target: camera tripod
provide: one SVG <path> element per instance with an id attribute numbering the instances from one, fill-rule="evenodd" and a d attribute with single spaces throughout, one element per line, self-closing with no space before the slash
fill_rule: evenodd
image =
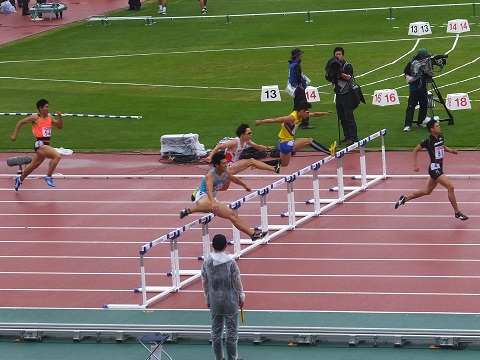
<path id="1" fill-rule="evenodd" d="M 427 79 L 427 84 L 431 88 L 427 92 L 428 103 L 427 108 L 431 119 L 434 119 L 434 102 L 442 104 L 445 110 L 448 115 L 448 119 L 441 119 L 437 121 L 441 122 L 448 121 L 448 125 L 454 125 L 454 119 L 452 114 L 447 107 L 443 98 L 433 78 Z M 437 99 L 434 99 L 433 92 L 435 92 Z"/>

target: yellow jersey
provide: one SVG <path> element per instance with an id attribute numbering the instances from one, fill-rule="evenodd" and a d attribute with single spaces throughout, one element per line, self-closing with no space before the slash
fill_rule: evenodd
<path id="1" fill-rule="evenodd" d="M 294 139 L 294 136 L 296 131 L 300 125 L 302 121 L 302 120 L 298 118 L 298 114 L 296 110 L 289 114 L 295 118 L 293 119 L 295 119 L 293 124 L 282 123 L 281 126 L 280 132 L 278 134 L 278 138 L 279 136 L 281 142 L 284 142 L 289 141 Z"/>

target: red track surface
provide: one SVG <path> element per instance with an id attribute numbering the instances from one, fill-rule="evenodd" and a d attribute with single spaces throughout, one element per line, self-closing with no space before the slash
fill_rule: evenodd
<path id="1" fill-rule="evenodd" d="M 386 179 L 328 211 L 249 253 L 239 261 L 249 309 L 278 310 L 479 312 L 477 299 L 480 292 L 480 248 L 478 242 L 480 227 L 476 213 L 480 199 L 477 179 L 453 179 L 460 208 L 472 218 L 465 222 L 455 219 L 444 189 L 439 187 L 432 195 L 410 202 L 395 211 L 393 205 L 398 197 L 424 185 L 426 179 Z M 49 188 L 42 179 L 27 179 L 16 194 L 13 188 L 13 178 L 0 178 L 2 217 L 0 239 L 0 307 L 100 308 L 103 304 L 140 304 L 142 295 L 132 292 L 140 283 L 138 252 L 143 245 L 199 217 L 194 215 L 180 221 L 178 211 L 190 204 L 188 197 L 200 179 L 183 178 L 167 179 L 117 179 L 112 177 L 105 179 L 84 178 L 74 179 L 56 178 L 56 188 Z M 63 158 L 57 170 L 66 175 L 203 174 L 209 165 L 168 165 L 159 163 L 159 155 L 119 154 L 114 155 L 75 154 Z M 171 285 L 171 278 L 164 274 L 170 270 L 169 244 L 162 244 L 150 250 L 146 257 L 147 285 Z M 154 304 L 153 308 L 204 309 L 204 302 L 200 282 L 196 281 L 185 289 Z M 200 227 L 183 234 L 179 240 L 181 269 L 198 270 L 202 263 L 195 258 L 202 252 Z M 450 155 L 446 160 L 448 174 L 479 174 L 474 152 L 461 152 L 457 159 Z M 388 152 L 387 174 L 410 174 L 410 152 Z M 299 179 L 294 184 L 298 212 L 312 208 L 303 201 L 313 196 L 307 185 L 312 181 Z M 273 190 L 268 198 L 269 214 L 278 214 L 286 210 L 286 196 L 283 190 Z M 258 202 L 243 204 L 238 214 L 251 226 L 259 224 Z M 296 156 L 289 168 L 282 171 L 286 175 L 311 163 L 314 156 Z M 344 159 L 345 174 L 358 174 L 358 154 L 348 154 Z M 231 224 L 216 217 L 210 225 L 211 233 L 222 232 L 231 236 Z M 380 174 L 380 153 L 368 153 L 367 158 L 368 173 Z M 233 186 L 219 197 L 225 202 L 234 201 L 247 193 Z M 333 179 L 321 179 L 321 197 L 332 198 L 334 194 L 325 190 L 335 184 Z M 253 188 L 263 187 L 277 178 L 245 179 Z M 322 174 L 334 174 L 335 168 L 333 162 L 322 167 Z M 272 215 L 269 224 L 285 224 L 287 219 Z M 4 173 L 15 172 L 4 164 Z M 2 162 L 12 154 L 0 154 Z M 45 172 L 44 166 L 35 173 L 39 176 Z M 357 180 L 348 180 L 346 185 L 358 184 Z M 243 174 L 270 174 L 249 171 Z"/>
<path id="2" fill-rule="evenodd" d="M 91 16 L 119 9 L 126 9 L 128 1 L 124 0 L 62 0 L 52 2 L 61 2 L 67 5 L 67 10 L 63 13 L 63 17 L 58 19 L 54 17 L 51 22 L 46 15 L 44 21 L 31 21 L 31 16 L 22 16 L 20 7 L 16 13 L 6 14 L 0 14 L 0 44 L 16 40 L 74 22 L 83 20 Z M 34 2 L 30 1 L 30 8 Z"/>

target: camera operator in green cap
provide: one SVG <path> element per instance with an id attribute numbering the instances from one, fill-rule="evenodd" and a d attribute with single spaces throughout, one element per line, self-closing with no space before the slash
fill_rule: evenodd
<path id="1" fill-rule="evenodd" d="M 409 85 L 409 95 L 405 118 L 404 127 L 403 131 L 411 131 L 415 108 L 418 103 L 419 107 L 417 122 L 417 125 L 421 127 L 427 115 L 428 98 L 427 83 L 427 79 L 431 77 L 431 74 L 416 74 L 415 64 L 417 64 L 430 56 L 426 48 L 420 48 L 418 51 L 416 56 L 409 61 L 404 70 L 404 75 Z"/>

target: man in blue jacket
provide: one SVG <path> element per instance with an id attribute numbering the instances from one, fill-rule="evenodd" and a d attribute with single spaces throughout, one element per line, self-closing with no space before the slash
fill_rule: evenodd
<path id="1" fill-rule="evenodd" d="M 305 90 L 307 86 L 307 82 L 309 80 L 302 72 L 300 63 L 301 63 L 304 52 L 298 48 L 294 48 L 291 53 L 291 59 L 287 62 L 289 62 L 289 72 L 288 81 L 291 87 L 295 89 L 294 96 L 294 106 L 293 110 L 296 110 L 299 104 L 307 101 L 305 93 Z M 304 118 L 301 123 L 300 128 L 305 129 L 314 129 L 314 126 L 309 125 L 309 118 Z"/>

